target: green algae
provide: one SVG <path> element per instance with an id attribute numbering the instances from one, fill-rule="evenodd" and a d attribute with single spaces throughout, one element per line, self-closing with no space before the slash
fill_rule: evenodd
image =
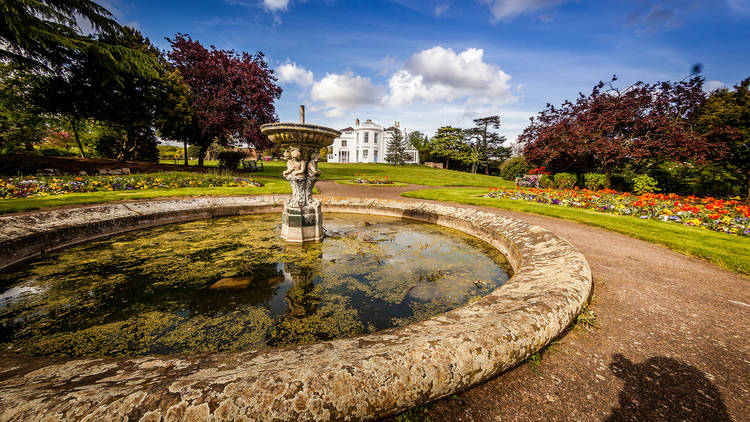
<path id="1" fill-rule="evenodd" d="M 34 263 L 0 274 L 0 350 L 32 355 L 107 356 L 215 352 L 290 345 L 352 336 L 418 321 L 460 306 L 495 289 L 507 279 L 511 269 L 503 256 L 491 246 L 461 232 L 429 224 L 384 217 L 333 214 L 324 216 L 328 236 L 323 242 L 300 245 L 288 244 L 279 239 L 280 223 L 277 215 L 231 217 L 177 224 L 121 234 L 64 250 Z M 246 289 L 210 289 L 219 279 L 232 277 L 250 280 Z"/>

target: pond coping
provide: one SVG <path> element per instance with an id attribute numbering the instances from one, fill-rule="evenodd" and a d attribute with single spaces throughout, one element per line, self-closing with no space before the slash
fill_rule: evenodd
<path id="1" fill-rule="evenodd" d="M 201 420 L 363 420 L 379 418 L 456 393 L 517 365 L 552 341 L 572 322 L 590 295 L 592 284 L 591 272 L 585 257 L 571 244 L 548 231 L 506 216 L 441 204 L 346 198 L 323 198 L 323 212 L 358 213 L 408 218 L 458 229 L 492 244 L 507 257 L 516 273 L 508 282 L 479 300 L 427 320 L 362 336 L 281 348 L 233 352 L 125 358 L 51 358 L 0 354 L 0 421 L 75 420 L 90 421 L 107 420 L 156 421 Z M 52 250 L 129 230 L 200 219 L 247 214 L 280 213 L 287 195 L 234 197 L 206 197 L 109 204 L 0 216 L 0 268 L 45 254 Z"/>

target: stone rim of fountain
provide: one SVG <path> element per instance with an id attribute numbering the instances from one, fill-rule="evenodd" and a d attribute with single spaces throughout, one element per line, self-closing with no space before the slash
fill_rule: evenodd
<path id="1" fill-rule="evenodd" d="M 343 198 L 330 198 L 322 200 L 324 211 L 387 215 L 425 221 L 461 230 L 488 242 L 506 254 L 516 273 L 506 284 L 475 302 L 421 322 L 362 336 L 277 349 L 198 355 L 131 358 L 35 358 L 0 355 L 0 407 L 4 408 L 0 420 L 38 420 L 41 413 L 68 419 L 105 419 L 127 415 L 133 420 L 158 420 L 169 417 L 226 420 L 237 418 L 291 420 L 366 419 L 382 417 L 451 394 L 492 377 L 526 359 L 561 333 L 573 320 L 591 293 L 591 273 L 584 256 L 567 242 L 545 230 L 514 219 L 480 211 L 437 204 Z M 0 266 L 49 250 L 127 230 L 198 219 L 245 214 L 278 212 L 286 196 L 196 198 L 101 205 L 0 217 Z"/>

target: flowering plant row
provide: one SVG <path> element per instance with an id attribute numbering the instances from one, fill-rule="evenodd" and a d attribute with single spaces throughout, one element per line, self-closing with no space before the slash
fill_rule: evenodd
<path id="1" fill-rule="evenodd" d="M 688 225 L 726 233 L 746 236 L 750 235 L 750 207 L 741 204 L 738 197 L 726 200 L 709 197 L 704 198 L 692 196 L 681 197 L 675 194 L 661 194 L 647 193 L 640 195 L 622 193 L 607 189 L 594 191 L 579 188 L 562 190 L 533 188 L 525 189 L 492 188 L 484 197 L 528 201 L 547 204 L 581 208 L 621 215 L 628 215 L 644 219 L 651 219 Z"/>
<path id="2" fill-rule="evenodd" d="M 263 185 L 252 179 L 221 175 L 192 173 L 176 174 L 163 173 L 154 175 L 142 174 L 126 176 L 67 176 L 47 177 L 41 176 L 0 178 L 0 199 L 13 199 L 86 192 L 111 191 L 138 190 L 168 188 L 203 187 L 258 187 Z"/>
<path id="3" fill-rule="evenodd" d="M 393 184 L 388 175 L 382 176 L 367 176 L 364 174 L 359 175 L 355 173 L 355 177 L 349 180 L 351 183 L 360 184 Z"/>

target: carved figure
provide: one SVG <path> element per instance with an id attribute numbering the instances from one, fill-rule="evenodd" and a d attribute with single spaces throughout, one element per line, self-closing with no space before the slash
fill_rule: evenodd
<path id="1" fill-rule="evenodd" d="M 307 177 L 310 179 L 318 180 L 319 176 L 320 176 L 321 172 L 318 168 L 318 162 L 320 158 L 320 151 L 313 151 L 311 155 L 307 168 Z"/>
<path id="2" fill-rule="evenodd" d="M 302 160 L 302 154 L 298 148 L 293 148 L 284 152 L 284 156 L 287 160 L 287 170 L 283 172 L 283 176 L 289 180 L 296 179 L 303 179 L 305 176 L 305 170 L 306 164 L 304 160 Z"/>

